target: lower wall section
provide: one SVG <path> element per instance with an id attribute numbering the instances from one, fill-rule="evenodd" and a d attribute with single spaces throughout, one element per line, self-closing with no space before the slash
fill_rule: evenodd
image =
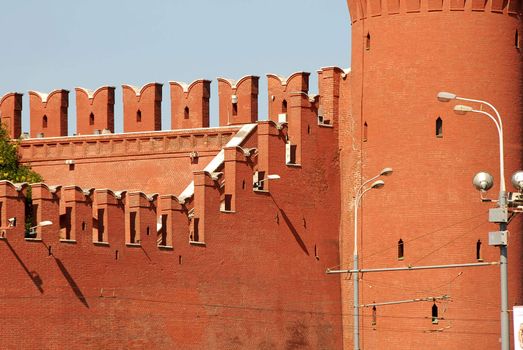
<path id="1" fill-rule="evenodd" d="M 57 234 L 44 236 L 42 241 L 28 241 L 7 231 L 7 239 L 0 240 L 0 254 L 4 268 L 0 270 L 0 308 L 3 322 L 0 349 L 35 348 L 60 349 L 286 349 L 341 349 L 341 324 L 339 294 L 339 279 L 325 275 L 325 267 L 337 264 L 337 241 L 321 237 L 320 232 L 289 231 L 293 224 L 299 228 L 298 216 L 289 213 L 285 221 L 265 220 L 264 228 L 257 219 L 239 222 L 232 215 L 223 214 L 207 233 L 206 246 L 176 243 L 173 249 L 158 249 L 155 235 L 142 237 L 140 245 L 125 245 L 123 240 L 106 245 L 94 245 L 88 237 L 75 243 L 59 241 Z M 260 217 L 267 218 L 267 212 L 277 213 L 275 208 L 266 205 L 267 209 L 259 211 Z M 235 222 L 235 230 L 224 229 Z M 313 253 L 316 246 L 320 253 L 320 258 Z M 318 224 L 311 220 L 310 225 L 314 227 Z M 302 236 L 298 241 L 294 234 Z"/>

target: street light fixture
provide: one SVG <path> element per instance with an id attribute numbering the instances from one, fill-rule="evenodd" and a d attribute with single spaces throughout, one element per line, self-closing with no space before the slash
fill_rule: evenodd
<path id="1" fill-rule="evenodd" d="M 494 184 L 492 175 L 486 172 L 479 172 L 474 176 L 473 180 L 473 184 L 475 188 L 479 191 L 485 192 L 492 188 L 493 184 Z"/>
<path id="2" fill-rule="evenodd" d="M 358 209 L 361 199 L 365 193 L 373 189 L 377 189 L 382 188 L 386 183 L 382 180 L 378 180 L 372 183 L 369 187 L 365 188 L 367 184 L 381 176 L 388 176 L 392 174 L 393 170 L 387 167 L 383 169 L 379 174 L 365 181 L 357 190 L 354 200 L 354 242 L 353 265 L 354 274 L 353 279 L 354 284 L 353 289 L 354 317 L 353 325 L 354 329 L 353 333 L 354 347 L 355 350 L 359 350 L 359 297 L 358 256 Z"/>
<path id="3" fill-rule="evenodd" d="M 508 215 L 508 203 L 505 184 L 504 167 L 503 126 L 501 116 L 495 107 L 487 101 L 480 100 L 461 97 L 449 92 L 439 92 L 437 95 L 438 100 L 442 102 L 447 102 L 451 100 L 455 100 L 466 101 L 480 104 L 480 108 L 484 105 L 489 107 L 495 113 L 496 117 L 487 112 L 464 105 L 457 105 L 453 108 L 457 113 L 464 114 L 469 112 L 481 114 L 490 118 L 495 124 L 498 132 L 499 142 L 499 159 L 500 186 L 499 195 L 497 203 L 498 207 L 489 209 L 489 221 L 499 224 L 499 231 L 489 233 L 489 245 L 495 245 L 500 247 L 500 269 L 501 291 L 501 346 L 502 350 L 509 350 L 509 328 L 508 305 L 508 278 L 507 245 L 507 228 L 509 220 Z M 479 190 L 484 191 L 492 187 L 493 183 L 492 175 L 486 173 L 479 173 L 474 177 L 473 184 Z"/>
<path id="4" fill-rule="evenodd" d="M 511 179 L 511 182 L 514 187 L 520 192 L 523 192 L 523 171 L 518 171 L 514 173 Z"/>
<path id="5" fill-rule="evenodd" d="M 255 189 L 259 189 L 262 185 L 262 183 L 268 180 L 276 180 L 281 178 L 280 175 L 276 174 L 268 174 L 267 177 L 261 180 L 257 181 L 253 183 L 253 188 Z"/>
<path id="6" fill-rule="evenodd" d="M 53 222 L 49 220 L 45 220 L 38 223 L 38 224 L 29 228 L 29 232 L 28 233 L 29 235 L 33 235 L 36 234 L 36 229 L 39 227 L 44 227 L 49 226 L 53 224 Z"/>

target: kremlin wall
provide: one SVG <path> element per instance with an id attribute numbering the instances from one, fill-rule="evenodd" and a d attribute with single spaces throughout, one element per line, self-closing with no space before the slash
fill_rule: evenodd
<path id="1" fill-rule="evenodd" d="M 38 136 L 23 140 L 20 146 L 21 158 L 44 177 L 46 183 L 29 185 L 0 182 L 2 240 L 1 253 L 11 268 L 0 273 L 1 281 L 10 281 L 2 291 L 2 309 L 10 332 L 1 342 L 9 348 L 50 347 L 204 349 L 284 348 L 305 345 L 314 348 L 341 348 L 340 280 L 325 276 L 325 268 L 339 263 L 339 179 L 338 138 L 339 90 L 350 78 L 339 68 L 320 69 L 320 90 L 326 97 L 308 95 L 308 73 L 295 73 L 286 79 L 270 74 L 271 119 L 257 122 L 257 77 L 246 77 L 237 82 L 221 79 L 219 87 L 223 126 L 209 129 L 209 82 L 171 83 L 172 124 L 184 129 L 160 131 L 158 83 L 149 84 L 140 89 L 124 86 L 124 134 L 113 134 L 114 88 L 104 87 L 92 93 L 76 88 L 78 136 L 64 136 L 67 125 L 68 91 L 59 89 L 47 95 L 31 92 L 31 135 Z M 37 228 L 34 236 L 24 238 L 25 201 L 30 187 L 33 223 L 50 220 L 54 224 Z M 19 119 L 19 93 L 4 97 L 1 115 Z M 27 320 L 41 324 L 31 337 L 19 337 L 26 328 Z M 8 219 L 16 217 L 17 225 L 9 228 Z M 280 179 L 268 180 L 270 174 L 280 175 Z"/>
<path id="2" fill-rule="evenodd" d="M 387 166 L 395 170 L 383 189 L 366 193 L 359 212 L 359 268 L 376 268 L 500 261 L 498 249 L 488 245 L 488 232 L 498 229 L 487 220 L 492 203 L 482 202 L 470 182 L 479 170 L 498 175 L 498 139 L 492 122 L 478 115 L 457 116 L 452 110 L 454 103 L 439 102 L 435 97 L 440 90 L 494 103 L 504 119 L 506 176 L 522 168 L 522 67 L 519 36 L 522 31 L 520 1 L 433 0 L 347 1 L 352 29 L 352 69 L 326 67 L 318 70 L 318 95 L 309 94 L 309 73 L 300 72 L 284 77 L 268 73 L 268 116 L 258 116 L 258 76 L 246 76 L 237 81 L 218 77 L 219 127 L 209 127 L 210 81 L 169 82 L 169 102 L 163 100 L 161 83 L 153 82 L 140 87 L 122 85 L 124 133 L 114 133 L 115 87 L 75 88 L 77 134 L 67 136 L 69 90 L 7 94 L 0 101 L 1 119 L 15 139 L 21 135 L 22 98 L 30 100 L 30 133 L 20 141 L 21 160 L 43 176 L 45 183 L 29 184 L 0 181 L 0 254 L 6 268 L 0 270 L 0 309 L 4 320 L 1 348 L 176 349 L 353 349 L 353 276 L 349 273 L 336 276 L 325 274 L 328 268 L 351 268 L 354 236 L 354 196 L 359 186 Z M 360 274 L 360 345 L 362 349 L 499 349 L 499 265 L 454 269 Z M 523 304 L 523 265 L 522 218 L 517 216 L 510 222 L 509 269 L 509 307 Z M 171 130 L 161 130 L 161 103 L 171 103 Z M 26 215 L 35 223 L 52 222 L 27 236 L 24 226 Z M 371 304 L 415 299 L 425 301 L 367 307 Z M 488 196 L 496 197 L 497 184 Z"/>

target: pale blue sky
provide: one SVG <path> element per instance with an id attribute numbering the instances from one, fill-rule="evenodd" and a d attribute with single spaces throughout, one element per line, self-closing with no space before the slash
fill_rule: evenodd
<path id="1" fill-rule="evenodd" d="M 3 2 L 0 12 L 0 29 L 2 33 L 2 53 L 0 57 L 0 96 L 12 91 L 24 92 L 23 131 L 29 131 L 28 89 L 48 92 L 56 88 L 70 89 L 69 104 L 69 135 L 75 133 L 75 87 L 80 86 L 93 89 L 103 85 L 116 86 L 115 127 L 117 132 L 122 130 L 121 84 L 141 85 L 153 81 L 163 82 L 162 129 L 170 129 L 169 80 L 190 82 L 199 78 L 211 79 L 211 125 L 217 126 L 218 96 L 216 77 L 236 78 L 251 74 L 260 76 L 259 119 L 266 119 L 267 106 L 267 86 L 265 75 L 270 72 L 286 76 L 293 72 L 302 70 L 311 72 L 311 92 L 317 92 L 316 69 L 333 65 L 345 68 L 350 66 L 350 27 L 345 0 L 147 0 L 95 0 L 87 1 L 57 0 L 21 0 Z"/>

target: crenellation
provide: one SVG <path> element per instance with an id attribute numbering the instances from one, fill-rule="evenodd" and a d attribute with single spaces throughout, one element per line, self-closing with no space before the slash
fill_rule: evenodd
<path id="1" fill-rule="evenodd" d="M 67 136 L 68 120 L 68 99 L 69 91 L 64 89 L 56 89 L 47 94 L 36 91 L 29 91 L 30 101 L 30 133 L 31 137 L 46 137 Z"/>
<path id="2" fill-rule="evenodd" d="M 188 84 L 182 82 L 170 81 L 171 110 L 171 129 L 188 129 L 209 127 L 209 118 L 210 114 L 209 110 L 210 88 L 211 80 L 200 79 Z"/>
<path id="3" fill-rule="evenodd" d="M 267 181 L 267 176 L 277 169 L 277 164 L 285 164 L 285 135 L 278 125 L 272 121 L 262 121 L 258 122 L 258 127 L 257 132 L 258 140 L 257 142 L 258 152 L 255 176 L 254 182 L 263 181 L 261 186 L 257 186 L 254 190 L 261 191 L 270 191 L 271 181 Z"/>
<path id="4" fill-rule="evenodd" d="M 25 230 L 25 191 L 28 184 L 15 184 L 9 181 L 1 180 L 0 183 L 0 227 L 2 231 L 0 236 L 10 239 L 20 240 L 23 238 Z"/>
<path id="5" fill-rule="evenodd" d="M 224 126 L 238 124 L 254 123 L 258 118 L 258 94 L 259 76 L 245 76 L 237 81 L 224 78 L 218 78 L 219 110 L 219 125 Z"/>
<path id="6" fill-rule="evenodd" d="M 93 218 L 92 214 L 93 200 L 92 196 L 94 189 L 83 189 L 78 186 L 69 185 L 62 187 L 62 191 L 63 195 L 60 206 L 60 239 L 65 241 L 74 242 L 83 246 L 90 241 L 85 237 L 91 237 Z"/>
<path id="7" fill-rule="evenodd" d="M 209 172 L 202 170 L 193 172 L 194 177 L 193 214 L 190 221 L 189 237 L 189 241 L 202 244 L 207 244 L 207 239 L 206 238 L 208 234 L 206 227 L 212 227 L 212 217 L 217 215 L 218 209 L 220 206 L 220 194 L 217 190 L 217 185 Z"/>
<path id="8" fill-rule="evenodd" d="M 349 80 L 350 69 L 343 69 L 336 67 L 325 67 L 318 71 L 319 101 L 318 124 L 323 125 L 333 125 L 338 122 L 340 113 L 340 97 L 343 90 L 350 90 L 350 78 Z"/>
<path id="9" fill-rule="evenodd" d="M 100 166 L 105 163 L 119 162 L 128 157 L 138 160 L 173 153 L 191 166 L 190 183 L 179 197 L 167 194 L 149 196 L 140 190 L 114 192 L 106 187 L 94 189 L 83 183 L 87 190 L 77 186 L 51 187 L 44 184 L 34 184 L 37 220 L 51 220 L 54 226 L 43 228 L 44 235 L 39 234 L 38 238 L 45 237 L 55 226 L 60 228 L 60 238 L 63 242 L 84 245 L 88 242 L 100 245 L 110 245 L 120 241 L 130 247 L 138 246 L 175 248 L 177 239 L 197 245 L 205 244 L 207 230 L 222 213 L 233 213 L 245 207 L 246 203 L 260 197 L 252 196 L 257 191 L 269 192 L 270 184 L 265 177 L 275 171 L 281 173 L 286 165 L 301 165 L 304 141 L 316 126 L 333 126 L 339 112 L 338 100 L 349 72 L 332 66 L 319 71 L 320 96 L 308 95 L 310 72 L 297 72 L 285 78 L 270 74 L 268 78 L 273 86 L 268 89 L 278 100 L 289 99 L 286 120 L 272 120 L 237 126 L 232 125 L 218 128 L 187 128 L 177 131 L 126 132 L 121 134 L 81 135 L 73 137 L 52 137 L 25 140 L 21 145 L 22 158 L 37 168 L 45 164 L 62 169 L 66 176 L 64 182 L 76 183 L 76 173 L 85 173 L 84 169 L 94 162 Z M 246 110 L 251 117 L 257 103 L 258 77 L 248 76 L 236 82 L 220 78 L 221 98 L 236 96 L 239 110 Z M 195 104 L 202 107 L 209 96 L 209 81 L 201 79 L 190 85 L 171 81 L 170 87 L 185 98 L 191 94 L 197 97 Z M 93 91 L 77 87 L 77 98 L 92 107 L 99 97 L 102 104 L 114 102 L 114 88 L 106 86 Z M 140 89 L 124 85 L 124 91 L 139 101 L 157 102 L 161 100 L 160 83 L 150 83 Z M 254 188 L 254 182 L 262 180 L 264 188 Z M 324 125 L 319 124 L 319 110 L 323 111 Z M 197 158 L 190 158 L 192 153 L 197 154 Z"/>
<path id="10" fill-rule="evenodd" d="M 157 233 L 157 242 L 160 247 L 177 249 L 182 246 L 187 244 L 187 238 L 189 235 L 189 226 L 187 210 L 179 201 L 177 197 L 173 195 L 161 195 L 159 198 L 160 216 L 159 214 L 158 224 L 161 225 Z"/>
<path id="11" fill-rule="evenodd" d="M 48 226 L 36 228 L 36 239 L 51 238 L 53 234 L 60 230 L 60 202 L 62 193 L 61 190 L 61 186 L 50 186 L 44 183 L 36 183 L 31 185 L 31 189 L 34 221 L 35 219 L 35 225 L 41 222 L 46 221 L 51 221 L 52 224 Z"/>
<path id="12" fill-rule="evenodd" d="M 221 212 L 237 212 L 238 197 L 244 190 L 252 191 L 252 168 L 249 163 L 250 159 L 250 156 L 246 156 L 242 147 L 238 146 L 224 147 L 224 170 L 225 186 L 223 196 L 221 199 L 220 208 Z"/>
<path id="13" fill-rule="evenodd" d="M 115 91 L 115 87 L 109 86 L 102 86 L 95 90 L 91 90 L 80 87 L 76 87 L 76 99 L 77 135 L 85 135 L 100 133 L 105 130 L 114 133 L 114 105 L 115 101 L 114 97 Z"/>
<path id="14" fill-rule="evenodd" d="M 267 74 L 268 88 L 269 120 L 276 122 L 280 121 L 279 115 L 283 114 L 287 115 L 288 111 L 290 93 L 295 92 L 299 92 L 308 93 L 309 89 L 309 81 L 310 73 L 306 72 L 296 72 L 286 78 L 273 74 Z"/>
<path id="15" fill-rule="evenodd" d="M 94 206 L 93 215 L 94 219 L 92 237 L 94 243 L 123 243 L 124 239 L 123 233 L 125 230 L 125 215 L 126 191 L 113 191 L 109 189 L 96 189 L 94 192 Z"/>
<path id="16" fill-rule="evenodd" d="M 189 83 L 170 81 L 171 125 L 171 132 L 175 130 L 192 130 L 209 128 L 210 114 L 209 105 L 211 80 L 199 79 Z M 114 134 L 115 124 L 114 116 L 115 86 L 103 86 L 93 90 L 81 87 L 75 88 L 76 96 L 76 119 L 77 129 L 74 138 L 92 136 L 97 139 Z M 140 87 L 122 84 L 123 116 L 123 128 L 125 134 L 159 132 L 170 132 L 161 130 L 162 83 L 152 82 Z M 258 94 L 259 76 L 245 76 L 237 81 L 218 77 L 219 101 L 219 122 L 222 127 L 256 122 L 258 118 Z M 60 89 L 47 93 L 29 91 L 31 120 L 30 138 L 45 139 L 67 136 L 68 90 Z M 310 72 L 296 72 L 286 78 L 275 74 L 267 74 L 269 95 L 268 118 L 278 123 L 284 122 L 287 117 L 289 94 L 296 92 L 308 93 Z M 19 134 L 21 119 L 22 95 L 14 93 L 5 95 L 0 102 L 0 111 L 8 124 L 13 123 L 12 136 Z M 102 146 L 101 150 L 111 153 L 111 149 Z M 111 144 L 105 141 L 106 146 Z"/>
<path id="17" fill-rule="evenodd" d="M 372 0 L 360 2 L 349 0 L 347 2 L 349 6 L 351 17 L 353 23 L 360 20 L 376 17 L 404 13 L 412 13 L 446 11 L 486 12 L 497 13 L 501 13 L 507 15 L 516 15 L 521 14 L 520 0 L 494 0 L 490 1 L 482 0 L 451 0 L 447 1 L 439 0 L 389 0 L 385 1 L 377 0 Z"/>
<path id="18" fill-rule="evenodd" d="M 21 133 L 21 124 L 22 102 L 23 93 L 12 92 L 5 95 L 0 99 L 0 120 L 2 124 L 6 127 L 10 137 L 13 139 L 20 137 Z"/>
<path id="19" fill-rule="evenodd" d="M 288 136 L 286 162 L 289 165 L 300 165 L 302 160 L 302 140 L 307 134 L 307 128 L 311 125 L 317 124 L 317 107 L 315 100 L 311 100 L 308 94 L 301 92 L 290 93 L 289 104 L 289 111 L 287 120 L 288 126 Z M 316 120 L 312 121 L 311 116 Z"/>
<path id="20" fill-rule="evenodd" d="M 157 211 L 157 204 L 158 194 L 146 194 L 140 191 L 131 191 L 127 193 L 127 202 L 126 202 L 128 213 L 126 216 L 126 231 L 125 229 L 126 244 L 132 244 L 148 246 L 150 247 L 156 245 L 157 225 L 157 219 L 156 215 Z"/>
<path id="21" fill-rule="evenodd" d="M 122 85 L 122 89 L 124 117 L 124 132 L 140 132 L 157 130 L 161 130 L 161 117 L 162 83 L 153 82 L 144 85 L 140 88 L 126 84 Z"/>

